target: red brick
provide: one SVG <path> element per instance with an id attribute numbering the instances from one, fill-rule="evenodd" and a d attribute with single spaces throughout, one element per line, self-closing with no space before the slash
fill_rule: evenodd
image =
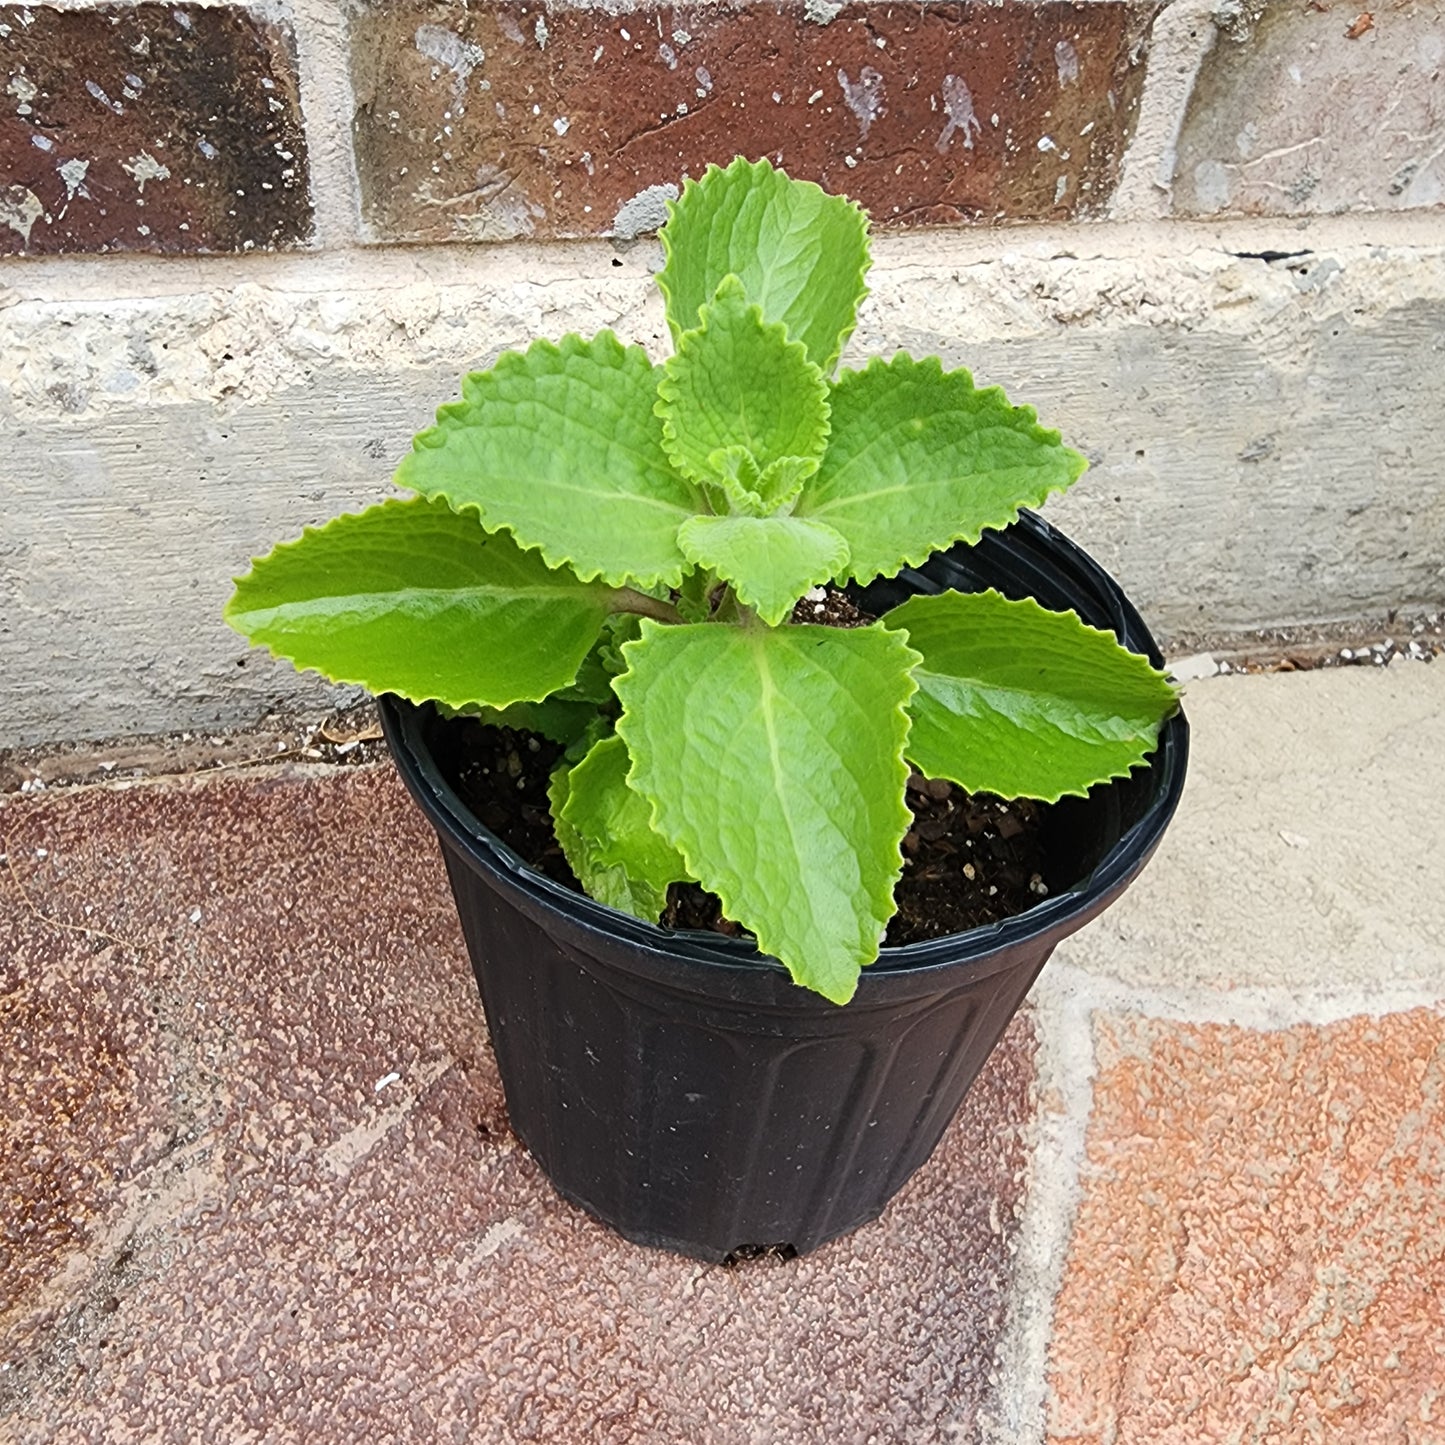
<path id="1" fill-rule="evenodd" d="M 240 7 L 145 4 L 63 11 L 39 6 L 0 5 L 0 71 L 6 87 L 0 112 L 0 252 L 33 254 L 106 251 L 201 252 L 287 247 L 304 239 L 310 232 L 311 208 L 291 30 Z"/>
<path id="2" fill-rule="evenodd" d="M 380 238 L 435 240 L 608 234 L 625 204 L 651 187 L 672 186 L 738 154 L 768 156 L 792 173 L 859 199 L 879 223 L 901 225 L 1088 215 L 1108 200 L 1136 110 L 1152 3 L 850 5 L 825 25 L 808 21 L 800 5 L 649 7 L 625 14 L 514 4 L 399 4 L 365 10 L 353 25 L 357 144 L 365 216 Z M 657 221 L 661 205 L 624 211 L 621 234 Z"/>
<path id="3" fill-rule="evenodd" d="M 0 1017 L 29 1036 L 0 1074 L 0 1174 L 24 1178 L 15 1138 L 44 1140 L 71 1180 L 58 1223 L 73 1210 L 82 1223 L 19 1280 L 29 1306 L 0 1324 L 0 1436 L 26 1445 L 129 1441 L 404 1442 L 611 1442 L 973 1440 L 994 1402 L 992 1355 L 1008 1308 L 1011 1245 L 1026 1159 L 1034 1056 L 1027 1018 L 1015 1020 L 938 1149 L 876 1223 L 791 1263 L 768 1257 L 731 1270 L 632 1246 L 560 1199 L 510 1131 L 482 1013 L 433 836 L 389 767 L 13 795 L 0 804 L 0 822 L 34 913 L 0 864 L 0 970 L 18 960 L 26 988 L 49 987 L 53 1008 Z M 57 1076 L 130 1122 L 105 1131 L 49 1121 Z M 135 1160 L 136 1125 L 155 1114 L 170 1122 L 164 1148 Z M 76 1018 L 64 1011 L 82 992 L 50 974 L 63 971 L 97 992 Z M 77 930 L 88 926 L 132 941 L 125 947 Z M 129 1035 L 124 1053 L 94 1042 Z"/>
<path id="4" fill-rule="evenodd" d="M 1392 210 L 1445 204 L 1445 15 L 1433 3 L 1367 7 L 1361 0 L 1311 0 L 1310 4 L 1268 6 L 1255 27 L 1241 40 L 1220 36 L 1200 70 L 1181 132 L 1173 192 L 1175 210 L 1183 214 L 1330 214 L 1354 209 Z M 1373 23 L 1365 30 L 1357 22 L 1365 11 Z"/>

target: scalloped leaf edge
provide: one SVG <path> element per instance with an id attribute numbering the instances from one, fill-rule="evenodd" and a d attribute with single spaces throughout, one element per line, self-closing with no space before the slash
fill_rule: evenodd
<path id="1" fill-rule="evenodd" d="M 730 272 L 719 283 L 711 300 L 701 308 L 699 325 L 682 334 L 672 357 L 660 367 L 654 411 L 662 423 L 664 450 L 674 470 L 685 480 L 695 485 L 722 485 L 722 477 L 697 475 L 680 461 L 675 451 L 683 444 L 672 416 L 679 403 L 679 386 L 670 368 L 690 338 L 706 332 L 713 312 L 729 282 L 733 282 L 744 300 L 748 319 L 756 322 L 765 338 L 781 340 L 784 355 L 800 355 L 806 371 L 816 371 L 816 399 L 821 404 L 822 417 L 817 443 L 818 460 L 825 455 L 831 431 L 830 388 L 826 373 L 809 360 L 805 343 L 792 339 L 784 322 L 770 322 L 764 317 L 761 305 L 748 299 L 737 274 Z M 763 468 L 753 459 L 761 475 L 787 457 L 779 457 Z M 717 450 L 733 450 L 731 446 Z"/>
<path id="2" fill-rule="evenodd" d="M 871 219 L 867 210 L 853 198 L 825 190 L 814 182 L 797 178 L 775 166 L 763 155 L 755 162 L 749 162 L 744 155 L 738 155 L 725 167 L 709 162 L 701 178 L 685 178 L 679 197 L 665 201 L 666 220 L 657 233 L 663 249 L 663 265 L 653 277 L 663 298 L 665 314 L 674 345 L 689 328 L 675 328 L 672 319 L 674 295 L 666 280 L 673 253 L 668 227 L 690 196 L 715 172 L 725 175 L 743 168 L 755 174 L 762 169 L 783 175 L 795 185 L 810 187 L 831 199 L 844 201 L 860 214 L 862 221 L 862 259 L 858 292 L 852 302 L 853 322 L 839 335 L 832 355 L 817 363 L 825 377 L 831 377 L 836 369 L 838 361 L 857 328 L 857 316 L 863 302 L 870 293 L 867 281 L 873 262 L 871 252 Z"/>
<path id="3" fill-rule="evenodd" d="M 1075 608 L 1055 609 L 1045 607 L 1032 596 L 1017 599 L 1008 597 L 994 588 L 986 588 L 977 593 L 961 594 L 973 596 L 993 594 L 1010 607 L 1031 605 L 1038 612 L 1076 622 L 1083 631 L 1106 640 L 1119 650 L 1144 661 L 1172 696 L 1172 705 L 1158 721 L 1152 746 L 1146 754 L 1123 768 L 1080 788 L 1067 788 L 1051 794 L 1046 792 L 1016 793 L 1010 795 L 1047 803 L 1055 803 L 1066 797 L 1086 798 L 1092 788 L 1130 776 L 1139 768 L 1152 766 L 1151 755 L 1157 749 L 1164 726 L 1181 708 L 1183 687 L 1169 680 L 1165 671 L 1157 667 L 1144 655 L 1124 646 L 1112 629 L 1097 627 L 1085 621 Z M 952 783 L 967 790 L 971 786 L 955 778 L 947 778 Z M 878 621 L 887 628 L 890 613 L 886 613 Z M 907 627 L 896 627 L 892 629 L 907 636 Z M 916 688 L 913 697 L 922 689 Z"/>
<path id="4" fill-rule="evenodd" d="M 1076 449 L 1063 443 L 1060 429 L 1039 425 L 1036 407 L 1029 404 L 1013 404 L 1000 384 L 978 387 L 969 368 L 961 367 L 945 370 L 939 356 L 915 358 L 900 348 L 890 356 L 874 355 L 860 368 L 844 368 L 833 381 L 834 388 L 848 378 L 887 369 L 902 359 L 916 370 L 933 371 L 940 379 L 962 374 L 968 378 L 970 392 L 977 396 L 996 394 L 1014 411 L 1024 415 L 1028 423 L 1043 434 L 1043 439 L 1060 446 L 1063 453 L 1071 459 L 1071 474 L 1066 482 L 1050 485 L 1034 496 L 1020 501 L 1005 520 L 975 529 L 963 529 L 937 544 L 912 548 L 902 557 L 895 570 L 918 567 L 936 552 L 942 551 L 961 542 L 973 546 L 986 531 L 1002 531 L 1017 521 L 1023 508 L 1040 508 L 1051 496 L 1065 492 L 1078 482 L 1090 466 L 1088 458 Z M 885 569 L 862 575 L 849 568 L 842 573 L 839 580 L 848 579 L 865 586 L 878 577 L 893 575 Z"/>
<path id="5" fill-rule="evenodd" d="M 389 497 L 364 508 L 359 512 L 342 512 L 320 524 L 304 524 L 300 534 L 275 544 L 268 552 L 252 555 L 247 571 L 230 577 L 234 589 L 238 589 L 241 583 L 254 572 L 256 564 L 267 560 L 278 552 L 294 550 L 309 539 L 342 519 L 389 507 L 411 506 L 422 500 L 435 504 L 443 499 L 423 499 L 419 495 L 414 497 Z M 370 697 L 380 695 L 367 679 L 329 673 L 314 665 L 300 665 L 269 643 L 256 639 L 236 626 L 232 618 L 238 591 L 234 590 L 222 608 L 222 620 L 252 647 L 263 650 L 272 658 L 287 665 L 300 675 L 311 673 L 335 685 L 361 687 Z M 383 689 L 385 693 L 401 697 L 413 703 L 439 702 L 453 708 L 462 708 L 474 705 L 491 706 L 483 700 L 474 698 L 454 699 L 439 693 L 414 694 L 393 689 Z M 537 698 L 516 700 L 528 703 L 543 702 L 560 689 L 554 689 Z M 450 510 L 459 515 L 465 514 L 446 503 Z M 485 529 L 490 534 L 503 529 Z M 579 578 L 583 583 L 596 579 Z"/>
<path id="6" fill-rule="evenodd" d="M 662 368 L 639 343 L 624 343 L 611 328 L 602 328 L 589 339 L 574 331 L 564 334 L 558 342 L 538 337 L 524 349 L 510 348 L 500 352 L 489 367 L 465 372 L 460 383 L 461 397 L 437 406 L 434 423 L 413 436 L 410 449 L 392 474 L 392 483 L 416 495 L 443 502 L 459 515 L 473 515 L 486 533 L 507 532 L 520 549 L 537 552 L 550 568 L 566 567 L 584 583 L 600 580 L 610 587 L 678 587 L 690 566 L 679 551 L 677 566 L 669 572 L 610 574 L 602 567 L 586 570 L 544 542 L 525 541 L 517 535 L 512 523 L 488 520 L 482 502 L 457 502 L 440 492 L 426 493 L 401 477 L 410 455 L 442 446 L 444 442 L 429 440 L 447 431 L 442 419 L 455 416 L 458 425 L 471 402 L 467 390 L 478 379 L 509 371 L 524 375 L 527 361 L 535 354 L 561 358 L 583 354 L 587 348 L 599 342 L 614 349 L 620 357 L 636 352 L 647 364 L 656 381 L 661 379 Z M 696 512 L 703 513 L 705 505 L 693 481 L 675 468 L 668 457 L 669 468 L 693 494 Z"/>

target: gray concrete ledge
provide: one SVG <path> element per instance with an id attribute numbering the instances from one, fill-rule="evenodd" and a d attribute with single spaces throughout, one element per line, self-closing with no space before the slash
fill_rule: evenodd
<path id="1" fill-rule="evenodd" d="M 409 439 L 456 390 L 460 374 L 533 337 L 609 326 L 663 355 L 666 331 L 650 279 L 658 248 L 648 241 L 617 252 L 609 245 L 275 258 L 243 266 L 205 262 L 10 266 L 0 324 L 0 419 L 10 440 L 0 466 L 0 745 L 251 722 L 274 703 L 320 703 L 326 692 L 247 651 L 218 621 L 231 576 L 273 541 L 380 496 Z M 883 237 L 851 358 L 901 347 L 971 367 L 981 382 L 1002 384 L 1091 456 L 1092 472 L 1048 513 L 1115 571 L 1162 635 L 1363 616 L 1445 600 L 1445 492 L 1429 480 L 1445 472 L 1445 443 L 1434 420 L 1445 411 L 1445 217 L 1410 217 L 1381 226 L 1357 217 L 1295 225 L 1114 225 Z M 1308 247 L 1311 255 L 1270 263 L 1249 253 Z"/>

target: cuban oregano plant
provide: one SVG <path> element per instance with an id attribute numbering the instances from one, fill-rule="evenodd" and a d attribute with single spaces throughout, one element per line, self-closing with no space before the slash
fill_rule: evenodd
<path id="1" fill-rule="evenodd" d="M 835 373 L 862 298 L 869 259 L 866 215 L 847 200 L 742 159 L 686 185 L 661 233 L 666 263 L 659 275 L 674 351 L 661 365 L 609 332 L 538 342 L 469 377 L 401 464 L 394 480 L 410 493 L 284 542 L 239 579 L 225 616 L 241 633 L 304 670 L 542 732 L 569 746 L 550 787 L 557 838 L 582 884 L 597 900 L 656 923 L 672 882 L 696 880 L 802 984 L 842 1004 L 879 951 L 901 869 L 908 768 L 976 790 L 1052 801 L 1128 772 L 1147 757 L 1177 697 L 1160 672 L 1075 616 L 990 592 L 916 596 L 870 625 L 845 629 L 792 621 L 795 602 L 821 582 L 866 584 L 1009 522 L 1078 479 L 1086 461 L 995 387 L 977 389 L 969 373 L 901 354 Z"/>

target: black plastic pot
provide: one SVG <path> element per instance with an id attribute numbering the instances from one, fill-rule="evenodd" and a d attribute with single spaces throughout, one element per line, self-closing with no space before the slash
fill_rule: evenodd
<path id="1" fill-rule="evenodd" d="M 710 933 L 670 932 L 610 910 L 537 874 L 473 817 L 452 788 L 461 731 L 472 726 L 389 697 L 380 701 L 387 740 L 407 785 L 437 829 L 486 1011 L 513 1126 L 560 1192 L 634 1241 L 712 1260 L 770 1245 L 803 1253 L 876 1217 L 928 1155 L 1056 944 L 1104 909 L 1131 882 L 1157 845 L 1183 788 L 1189 733 L 1182 714 L 1167 723 L 1151 767 L 1048 810 L 1048 899 L 1002 924 L 884 952 L 863 974 L 854 1002 L 840 1008 L 792 984 L 783 968 L 745 942 Z M 996 589 L 1078 614 L 1160 663 L 1153 638 L 1112 579 L 1059 532 L 1027 513 L 1014 526 L 856 594 L 876 614 L 919 591 Z"/>

